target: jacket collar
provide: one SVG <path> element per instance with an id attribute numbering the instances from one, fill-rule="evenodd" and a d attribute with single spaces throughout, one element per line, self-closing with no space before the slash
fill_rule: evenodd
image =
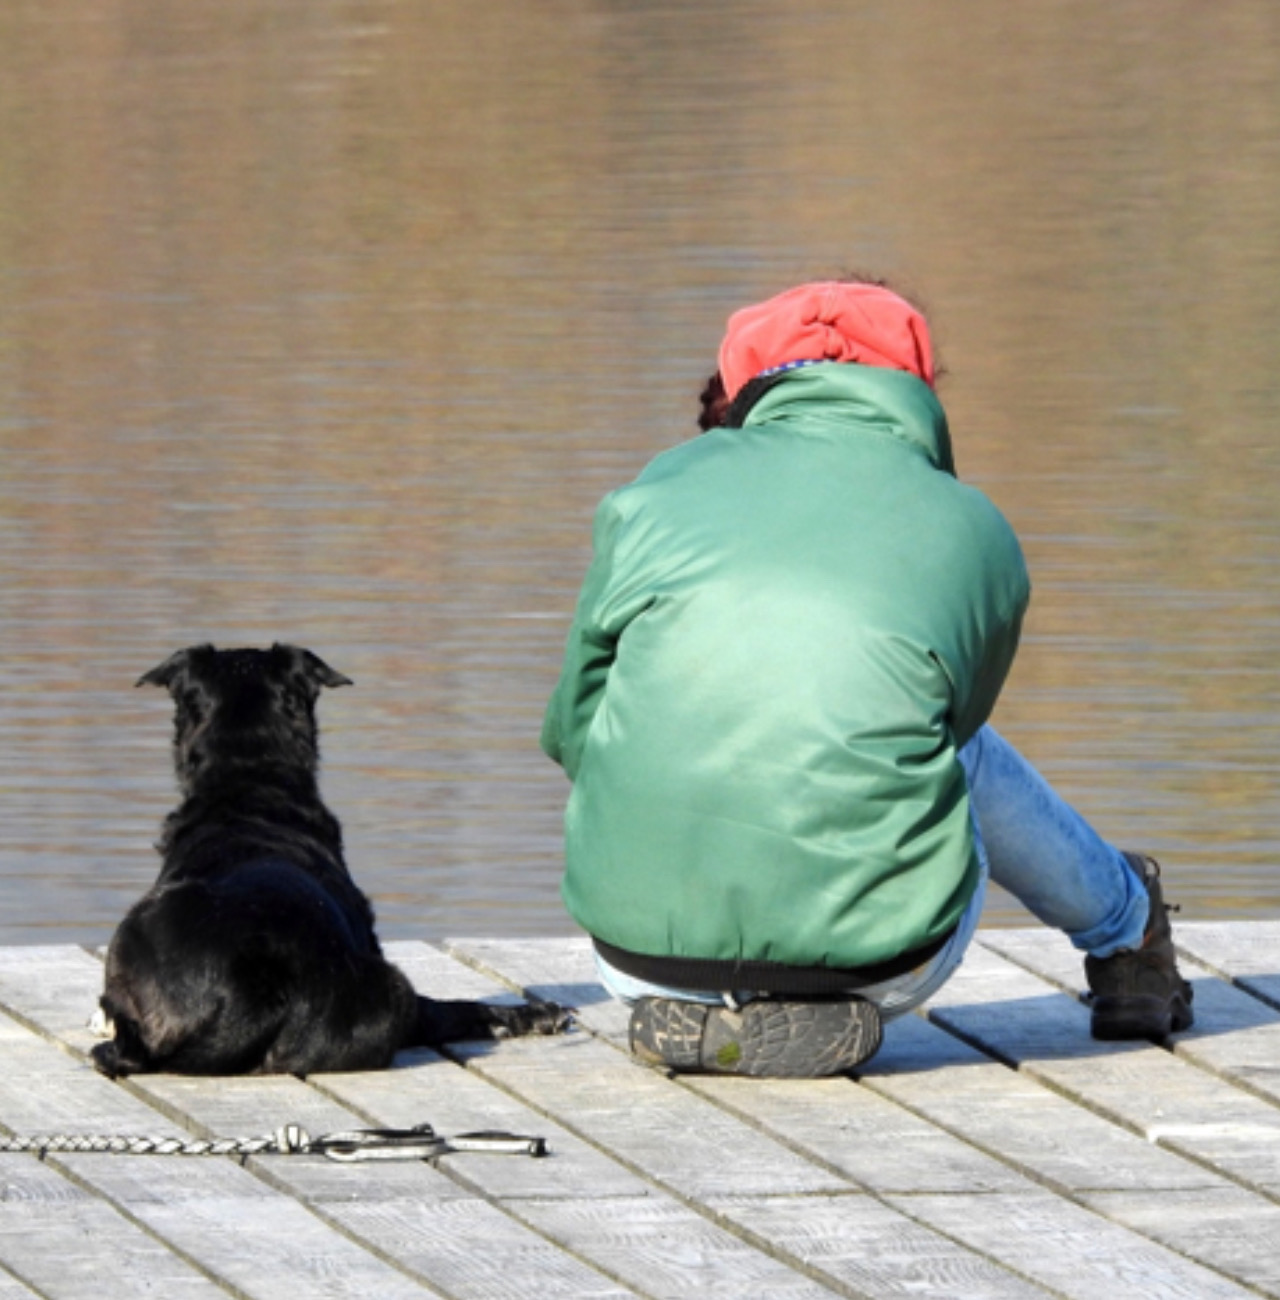
<path id="1" fill-rule="evenodd" d="M 819 363 L 786 372 L 759 398 L 743 419 L 743 428 L 775 422 L 803 421 L 806 425 L 878 432 L 902 440 L 925 454 L 936 468 L 955 475 L 950 435 L 945 413 L 932 389 L 915 375 L 902 371 L 844 363 Z"/>

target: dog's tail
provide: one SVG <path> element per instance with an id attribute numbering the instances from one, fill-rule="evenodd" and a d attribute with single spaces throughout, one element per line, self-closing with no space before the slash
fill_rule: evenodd
<path id="1" fill-rule="evenodd" d="M 417 999 L 418 1012 L 413 1041 L 404 1046 L 438 1047 L 451 1042 L 482 1039 L 497 1039 L 535 1034 L 557 1034 L 569 1027 L 572 1011 L 552 1003 L 522 1003 L 514 1005 L 463 1000 L 443 1001 L 419 995 Z"/>

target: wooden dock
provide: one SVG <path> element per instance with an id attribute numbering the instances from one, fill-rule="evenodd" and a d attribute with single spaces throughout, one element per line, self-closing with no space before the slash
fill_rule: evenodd
<path id="1" fill-rule="evenodd" d="M 418 986 L 438 996 L 510 996 L 514 989 L 578 1006 L 581 1026 L 566 1037 L 464 1045 L 450 1055 L 407 1053 L 391 1072 L 207 1081 L 159 1075 L 112 1084 L 87 1066 L 88 1020 L 101 984 L 100 958 L 75 946 L 0 949 L 0 1124 L 12 1134 L 59 1133 L 254 1136 L 294 1121 L 314 1134 L 428 1122 L 445 1135 L 494 1128 L 546 1137 L 547 1158 L 468 1153 L 401 1163 L 341 1164 L 316 1156 L 196 1157 L 0 1154 L 0 1298 L 249 1297 L 262 1300 L 647 1296 L 785 1300 L 827 1296 L 1137 1300 L 1280 1296 L 1280 922 L 1178 925 L 1176 935 L 1194 986 L 1198 1026 L 1171 1048 L 1090 1040 L 1078 956 L 1050 931 L 984 930 L 964 967 L 926 1011 L 890 1025 L 883 1050 L 860 1078 L 809 1082 L 674 1078 L 635 1065 L 625 1051 L 626 1013 L 598 987 L 583 940 L 465 941 L 387 945 Z"/>

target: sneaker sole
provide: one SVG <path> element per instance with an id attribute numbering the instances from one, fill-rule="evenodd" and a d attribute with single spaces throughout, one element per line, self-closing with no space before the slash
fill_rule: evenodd
<path id="1" fill-rule="evenodd" d="M 634 1006 L 630 1022 L 629 1038 L 633 1055 L 649 1064 L 668 1067 L 680 1071 L 697 1071 L 701 1069 L 701 1044 L 708 1014 L 713 1009 L 706 1005 L 665 998 L 641 998 Z"/>
<path id="2" fill-rule="evenodd" d="M 883 1038 L 879 1013 L 871 1003 L 854 1000 L 822 1002 L 757 1001 L 737 1011 L 668 999 L 642 999 L 632 1012 L 631 1049 L 638 1058 L 676 1070 L 767 1078 L 816 1078 L 845 1073 L 874 1056 Z"/>

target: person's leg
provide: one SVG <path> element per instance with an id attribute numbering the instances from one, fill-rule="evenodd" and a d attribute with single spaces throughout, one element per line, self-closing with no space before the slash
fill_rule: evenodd
<path id="1" fill-rule="evenodd" d="M 1148 892 L 1143 880 L 1131 867 L 1121 851 L 1104 841 L 1082 816 L 1056 794 L 1029 762 L 990 726 L 984 726 L 958 755 L 966 772 L 974 814 L 986 851 L 991 877 L 1045 923 L 1065 932 L 1076 947 L 1100 959 L 1141 945 L 1148 921 Z"/>
<path id="2" fill-rule="evenodd" d="M 1022 756 L 989 726 L 982 728 L 961 752 L 975 818 L 985 846 L 992 879 L 1004 887 L 1040 919 L 1065 932 L 1077 948 L 1086 951 L 1085 970 L 1092 997 L 1092 1034 L 1099 1039 L 1161 1038 L 1192 1026 L 1192 988 L 1179 974 L 1157 863 L 1149 857 L 1116 849 L 1101 838 L 1081 815 L 1064 802 Z"/>
<path id="3" fill-rule="evenodd" d="M 941 950 L 919 968 L 887 981 L 858 989 L 856 995 L 876 1006 L 883 1021 L 887 1022 L 919 1007 L 937 992 L 961 964 L 977 928 L 985 899 L 988 876 L 987 860 L 980 835 L 975 835 L 975 843 L 981 864 L 981 875 L 973 896 L 950 938 Z"/>
<path id="4" fill-rule="evenodd" d="M 664 998 L 679 999 L 706 1005 L 733 1008 L 753 995 L 728 993 L 711 990 L 691 990 L 662 985 L 637 978 L 619 970 L 607 962 L 596 950 L 593 955 L 601 982 L 610 995 L 630 1007 L 644 998 Z"/>

